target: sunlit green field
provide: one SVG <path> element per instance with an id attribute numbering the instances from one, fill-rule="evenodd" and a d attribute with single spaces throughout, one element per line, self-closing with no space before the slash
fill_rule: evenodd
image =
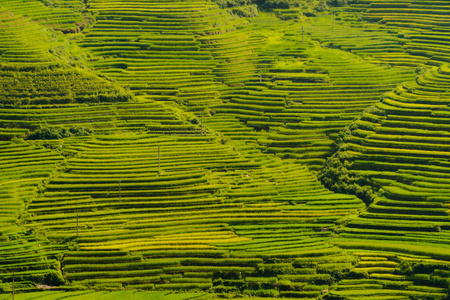
<path id="1" fill-rule="evenodd" d="M 165 299 L 174 300 L 298 298 L 339 300 L 374 299 L 448 299 L 450 288 L 450 57 L 449 4 L 444 1 L 355 0 L 351 1 L 88 0 L 0 0 L 0 299 Z"/>

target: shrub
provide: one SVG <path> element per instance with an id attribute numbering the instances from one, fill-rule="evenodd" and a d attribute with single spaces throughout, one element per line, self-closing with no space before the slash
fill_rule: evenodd
<path id="1" fill-rule="evenodd" d="M 259 264 L 258 267 L 258 271 L 262 274 L 269 276 L 272 276 L 278 274 L 292 274 L 294 270 L 292 264 L 288 263 L 280 263 L 276 264 Z"/>
<path id="2" fill-rule="evenodd" d="M 257 290 L 244 290 L 243 294 L 254 295 L 258 297 L 268 297 L 275 298 L 279 296 L 279 291 L 274 289 L 261 289 Z"/>
<path id="3" fill-rule="evenodd" d="M 39 139 L 60 139 L 73 136 L 87 136 L 93 133 L 93 130 L 87 127 L 69 128 L 71 129 L 65 128 L 49 128 L 45 127 L 38 130 L 32 133 L 27 138 L 32 140 Z"/>
<path id="4" fill-rule="evenodd" d="M 364 201 L 368 207 L 378 195 L 373 191 L 381 187 L 364 176 L 353 173 L 348 170 L 352 165 L 350 160 L 350 156 L 347 151 L 347 144 L 345 143 L 351 136 L 350 130 L 340 132 L 340 136 L 337 142 L 337 146 L 338 150 L 332 157 L 328 158 L 324 167 L 317 178 L 324 184 L 324 186 L 336 192 L 353 194 Z"/>
<path id="5" fill-rule="evenodd" d="M 250 6 L 234 8 L 232 10 L 233 13 L 239 16 L 244 17 L 256 17 L 258 14 L 258 10 L 256 5 L 250 5 Z"/>
<path id="6" fill-rule="evenodd" d="M 61 273 L 55 270 L 49 270 L 49 272 L 45 274 L 40 274 L 32 275 L 31 278 L 32 281 L 37 282 L 51 286 L 57 286 L 65 284 L 65 281 Z"/>
<path id="7" fill-rule="evenodd" d="M 213 1 L 223 8 L 231 7 L 235 7 L 248 5 L 255 1 L 251 0 L 213 0 Z"/>
<path id="8" fill-rule="evenodd" d="M 212 0 L 216 3 L 223 8 L 232 8 L 243 6 L 248 6 L 252 4 L 257 4 L 259 8 L 264 10 L 271 9 L 281 9 L 298 8 L 302 8 L 308 15 L 315 11 L 325 11 L 329 9 L 327 5 L 338 6 L 343 6 L 347 4 L 347 0 Z"/>

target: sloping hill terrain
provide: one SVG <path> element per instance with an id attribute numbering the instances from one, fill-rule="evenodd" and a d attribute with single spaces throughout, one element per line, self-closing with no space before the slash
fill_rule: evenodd
<path id="1" fill-rule="evenodd" d="M 10 299 L 12 293 L 18 299 L 253 299 L 278 298 L 330 299 L 447 299 L 450 291 L 449 158 L 450 75 L 447 22 L 450 6 L 442 1 L 308 1 L 48 0 L 0 1 L 0 165 L 0 299 Z"/>

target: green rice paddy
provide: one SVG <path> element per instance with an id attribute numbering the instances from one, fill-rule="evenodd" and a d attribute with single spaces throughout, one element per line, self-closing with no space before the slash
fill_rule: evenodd
<path id="1" fill-rule="evenodd" d="M 268 8 L 249 3 L 211 1 L 153 0 L 0 0 L 0 299 L 157 299 L 180 300 L 297 298 L 333 300 L 382 299 L 448 299 L 450 290 L 450 94 L 449 3 L 442 1 L 353 0 L 340 7 L 334 2 L 316 9 L 302 0 L 299 6 Z"/>

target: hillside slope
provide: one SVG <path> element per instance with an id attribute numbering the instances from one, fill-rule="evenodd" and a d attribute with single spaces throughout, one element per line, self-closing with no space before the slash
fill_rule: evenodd
<path id="1" fill-rule="evenodd" d="M 245 18 L 246 5 L 225 9 L 210 1 L 146 0 L 102 0 L 0 1 L 0 103 L 1 169 L 0 252 L 0 287 L 7 298 L 13 289 L 23 298 L 62 299 L 148 297 L 170 299 L 255 298 L 354 299 L 448 299 L 450 265 L 448 212 L 450 195 L 447 182 L 449 161 L 448 137 L 449 79 L 445 24 L 449 6 L 439 1 L 352 1 L 351 5 L 332 9 L 335 16 L 309 8 L 304 15 L 299 7 L 277 8 Z M 172 295 L 168 291 L 197 292 Z M 157 290 L 140 293 L 133 290 Z"/>

